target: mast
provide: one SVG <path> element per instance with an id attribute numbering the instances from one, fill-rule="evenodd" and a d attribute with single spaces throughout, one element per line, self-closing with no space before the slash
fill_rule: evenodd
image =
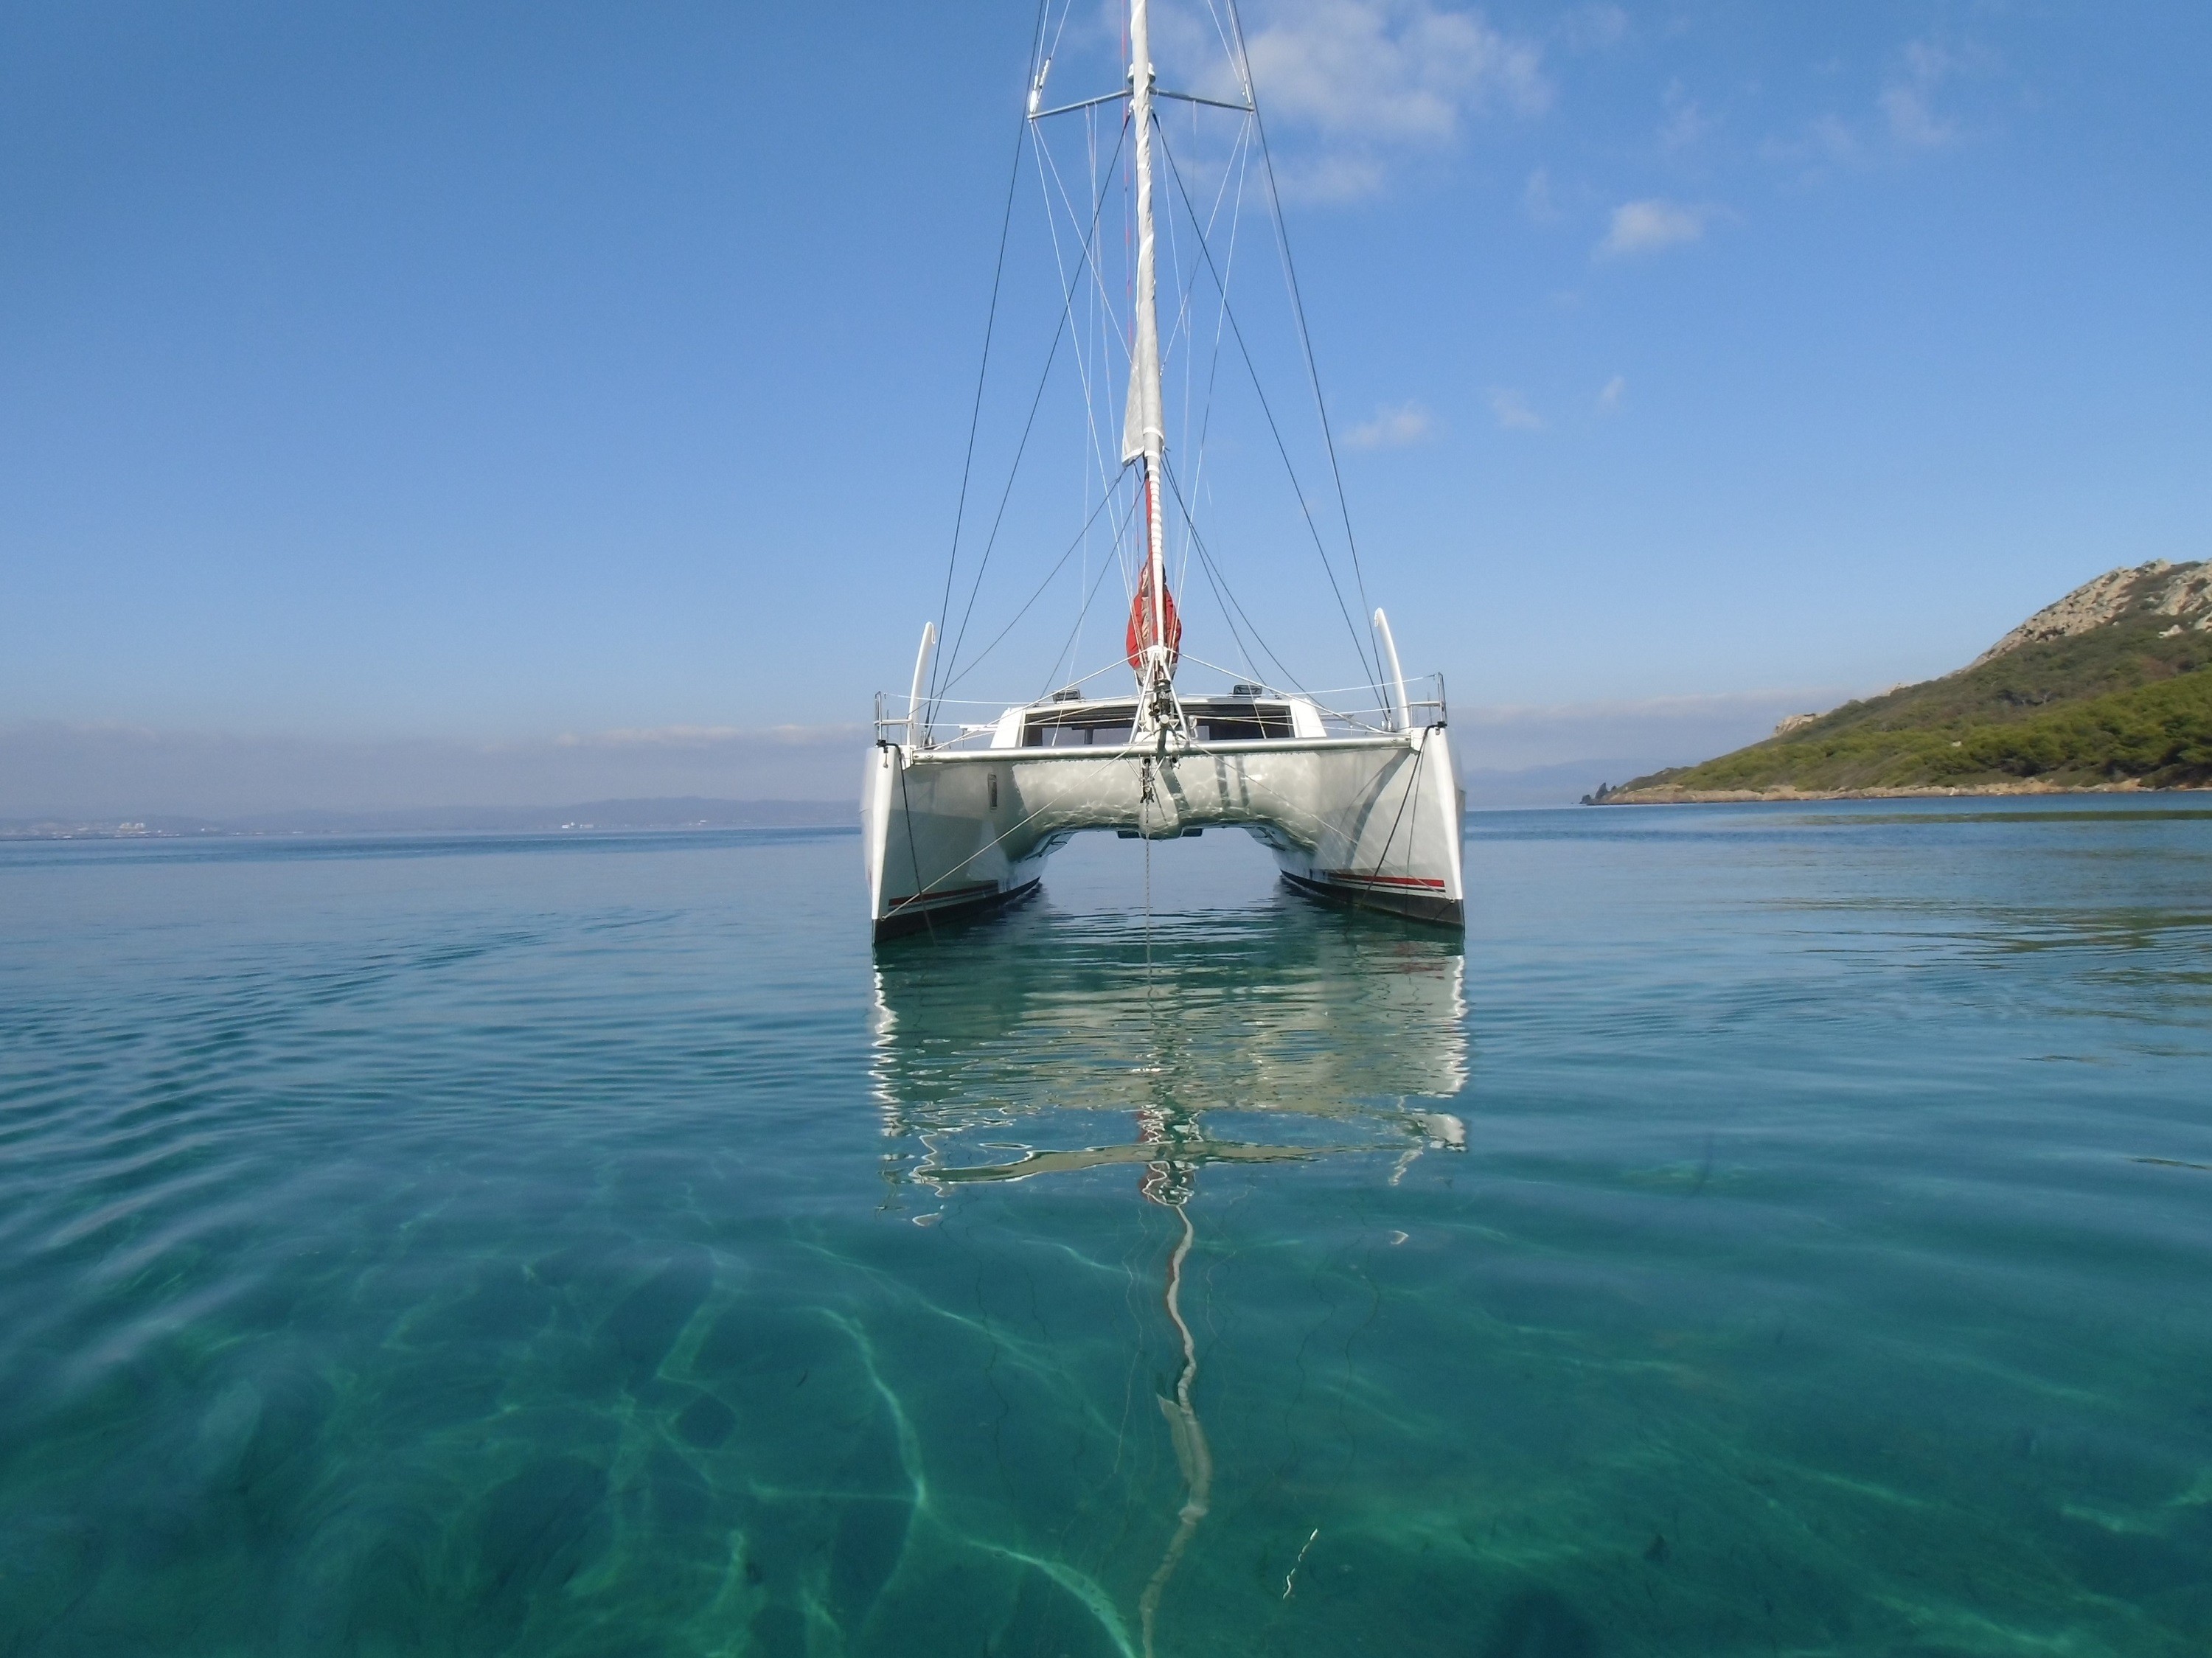
<path id="1" fill-rule="evenodd" d="M 1164 573 L 1164 525 L 1160 497 L 1161 470 L 1164 447 L 1152 200 L 1152 104 L 1155 76 L 1149 50 L 1148 0 L 1130 0 L 1129 69 L 1130 118 L 1133 125 L 1137 257 L 1130 380 L 1126 409 L 1122 461 L 1140 463 L 1147 554 L 1137 604 L 1143 627 L 1134 664 L 1148 704 L 1156 703 L 1172 679 L 1178 629 L 1173 626 Z"/>

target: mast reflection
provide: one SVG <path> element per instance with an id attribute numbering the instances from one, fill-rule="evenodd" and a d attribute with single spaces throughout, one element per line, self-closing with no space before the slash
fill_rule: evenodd
<path id="1" fill-rule="evenodd" d="M 1182 1361 L 1172 1388 L 1158 1397 L 1185 1491 L 1173 1533 L 1139 1602 L 1144 1649 L 1150 1654 L 1160 1600 L 1210 1505 L 1214 1465 L 1193 1395 L 1200 1371 L 1197 1344 L 1182 1309 L 1182 1273 L 1197 1240 L 1189 1205 L 1206 1164 L 1306 1162 L 1346 1153 L 1397 1152 L 1393 1183 L 1425 1151 L 1464 1150 L 1465 1126 L 1437 1104 L 1463 1090 L 1468 1070 L 1462 945 L 1456 938 L 1301 908 L 1273 905 L 1146 927 L 1120 920 L 1029 912 L 991 928 L 878 953 L 872 1081 L 888 1139 L 887 1179 L 943 1196 L 963 1185 L 1131 1166 L 1141 1199 L 1175 1212 L 1181 1231 L 1166 1266 L 1162 1302 Z"/>

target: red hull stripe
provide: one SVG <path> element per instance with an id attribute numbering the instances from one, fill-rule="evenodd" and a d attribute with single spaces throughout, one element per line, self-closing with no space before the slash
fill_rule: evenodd
<path id="1" fill-rule="evenodd" d="M 1334 882 L 1357 884 L 1442 890 L 1447 885 L 1442 878 L 1396 877 L 1346 871 L 1323 871 L 1324 878 Z"/>
<path id="2" fill-rule="evenodd" d="M 995 883 L 981 883 L 951 889 L 944 889 L 894 899 L 889 908 L 895 911 L 917 904 L 933 904 L 944 901 L 963 900 L 984 894 L 994 894 L 1000 890 Z"/>

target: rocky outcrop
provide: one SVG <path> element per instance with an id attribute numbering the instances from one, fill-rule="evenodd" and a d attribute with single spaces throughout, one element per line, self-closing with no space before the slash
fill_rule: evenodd
<path id="1" fill-rule="evenodd" d="M 2078 636 L 2135 611 L 2177 617 L 2172 634 L 2191 629 L 2212 632 L 2212 563 L 2199 561 L 2179 565 L 2159 559 L 2137 567 L 2117 568 L 2091 580 L 2028 618 L 1968 665 L 1975 668 L 2027 645 Z"/>

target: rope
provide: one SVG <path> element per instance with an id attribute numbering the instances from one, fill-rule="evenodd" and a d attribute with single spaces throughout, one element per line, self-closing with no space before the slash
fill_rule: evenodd
<path id="1" fill-rule="evenodd" d="M 1154 993 L 1152 935 L 1152 836 L 1143 833 L 1143 896 L 1146 999 L 1148 1014 L 1152 1011 Z M 1146 827 L 1142 801 L 1140 803 L 1140 831 Z"/>

